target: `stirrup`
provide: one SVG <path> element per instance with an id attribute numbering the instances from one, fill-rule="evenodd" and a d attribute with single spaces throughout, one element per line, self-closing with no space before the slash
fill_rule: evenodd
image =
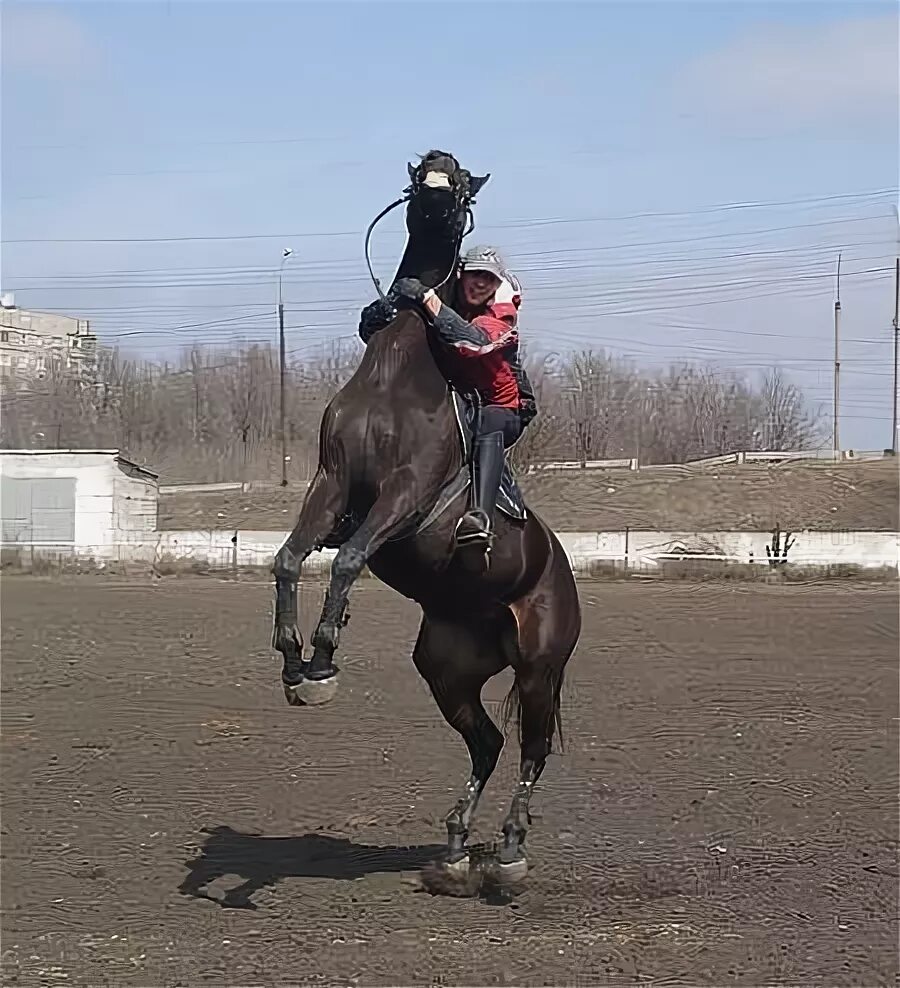
<path id="1" fill-rule="evenodd" d="M 476 508 L 465 513 L 459 520 L 456 527 L 456 538 L 458 545 L 476 541 L 483 541 L 489 543 L 493 540 L 494 536 L 490 519 L 485 511 Z M 460 531 L 461 528 L 465 528 L 471 525 L 476 526 L 466 531 Z"/>

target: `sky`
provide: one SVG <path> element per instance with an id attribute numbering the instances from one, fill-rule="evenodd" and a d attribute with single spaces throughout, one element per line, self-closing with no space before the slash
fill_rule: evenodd
<path id="1" fill-rule="evenodd" d="M 777 365 L 831 416 L 834 271 L 842 253 L 841 437 L 843 446 L 874 450 L 890 445 L 894 257 L 898 254 L 898 9 L 896 3 L 762 2 L 432 2 L 99 2 L 52 4 L 4 1 L 0 10 L 2 124 L 0 128 L 0 284 L 23 307 L 88 317 L 103 342 L 157 360 L 172 359 L 182 345 L 276 340 L 275 277 L 283 246 L 294 250 L 284 269 L 289 351 L 296 360 L 355 334 L 359 308 L 374 296 L 363 258 L 363 234 L 371 218 L 406 186 L 406 162 L 433 147 L 453 152 L 472 173 L 492 175 L 479 197 L 472 241 L 497 244 L 525 286 L 521 333 L 534 353 L 601 348 L 651 367 L 685 359 L 754 375 Z M 380 226 L 373 242 L 376 272 L 389 280 L 404 243 L 399 210 Z"/>

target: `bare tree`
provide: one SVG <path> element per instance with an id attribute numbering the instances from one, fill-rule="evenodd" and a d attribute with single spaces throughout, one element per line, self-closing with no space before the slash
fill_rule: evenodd
<path id="1" fill-rule="evenodd" d="M 761 420 L 763 447 L 772 450 L 806 450 L 816 447 L 822 442 L 821 413 L 816 414 L 808 407 L 804 396 L 797 386 L 786 381 L 780 368 L 773 368 L 765 374 L 758 400 L 759 409 L 758 416 Z"/>
<path id="2" fill-rule="evenodd" d="M 539 412 L 538 416 L 531 422 L 510 452 L 510 462 L 514 469 L 524 471 L 543 462 L 565 455 L 565 446 L 567 439 L 568 422 L 558 380 L 548 371 L 546 363 L 525 357 L 524 363 L 534 390 Z"/>
<path id="3" fill-rule="evenodd" d="M 626 436 L 633 430 L 634 400 L 640 389 L 637 374 L 629 365 L 602 352 L 587 350 L 572 355 L 563 367 L 564 391 L 567 397 L 568 420 L 575 458 L 584 463 L 589 460 L 623 456 L 625 452 Z"/>
<path id="4" fill-rule="evenodd" d="M 278 425 L 278 361 L 274 349 L 259 346 L 216 350 L 196 346 L 186 349 L 174 362 L 161 364 L 125 359 L 114 350 L 100 350 L 96 372 L 88 379 L 53 361 L 40 378 L 6 378 L 3 389 L 0 440 L 5 447 L 105 446 L 118 448 L 175 482 L 276 478 L 281 470 Z M 774 369 L 756 387 L 750 380 L 716 369 L 681 364 L 650 373 L 601 351 L 587 350 L 559 359 L 555 366 L 527 359 L 540 411 L 512 452 L 513 463 L 521 470 L 549 459 L 602 459 L 638 455 L 642 462 L 674 462 L 745 448 L 807 449 L 819 442 L 821 416 L 807 405 L 802 391 Z M 311 476 L 317 458 L 319 422 L 326 404 L 356 369 L 361 348 L 355 342 L 334 344 L 309 353 L 288 368 L 286 422 L 294 480 Z"/>

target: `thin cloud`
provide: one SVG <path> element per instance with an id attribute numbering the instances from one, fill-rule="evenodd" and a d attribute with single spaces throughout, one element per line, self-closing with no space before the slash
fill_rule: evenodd
<path id="1" fill-rule="evenodd" d="M 776 128 L 813 125 L 886 124 L 896 132 L 900 83 L 898 60 L 898 17 L 894 14 L 833 22 L 810 29 L 771 24 L 690 62 L 682 72 L 675 88 L 680 109 L 694 115 L 732 121 L 736 126 L 761 125 Z"/>
<path id="2" fill-rule="evenodd" d="M 90 74 L 97 61 L 100 50 L 77 20 L 60 10 L 47 6 L 8 3 L 3 4 L 0 26 L 2 30 L 2 57 L 4 71 L 20 72 L 56 78 L 70 78 L 74 75 Z"/>

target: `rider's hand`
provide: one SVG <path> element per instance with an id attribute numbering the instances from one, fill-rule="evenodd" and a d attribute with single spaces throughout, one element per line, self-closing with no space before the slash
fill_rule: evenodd
<path id="1" fill-rule="evenodd" d="M 429 290 L 422 282 L 415 278 L 400 278 L 392 287 L 391 294 L 409 299 L 418 303 L 423 303 Z"/>
<path id="2" fill-rule="evenodd" d="M 388 299 L 378 299 L 362 310 L 358 331 L 361 338 L 366 345 L 374 334 L 389 324 L 397 315 L 397 310 Z"/>

